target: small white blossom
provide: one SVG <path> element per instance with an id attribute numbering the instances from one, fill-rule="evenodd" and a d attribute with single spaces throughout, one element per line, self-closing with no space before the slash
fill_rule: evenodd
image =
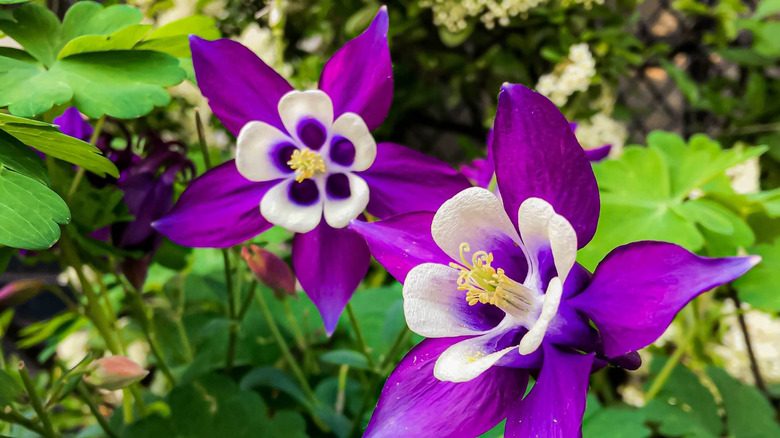
<path id="1" fill-rule="evenodd" d="M 732 187 L 735 192 L 741 194 L 748 194 L 760 191 L 760 170 L 759 157 L 753 157 L 726 170 L 726 175 L 730 178 Z"/>
<path id="2" fill-rule="evenodd" d="M 598 113 L 589 120 L 578 124 L 575 134 L 578 140 L 584 149 L 594 149 L 608 144 L 612 146 L 610 150 L 610 158 L 618 158 L 622 152 L 628 133 L 627 126 L 623 123 L 613 119 L 604 113 Z"/>
<path id="3" fill-rule="evenodd" d="M 558 106 L 564 106 L 571 95 L 578 91 L 586 91 L 590 85 L 591 79 L 596 75 L 595 62 L 586 42 L 570 46 L 568 57 L 555 67 L 552 73 L 542 75 L 537 83 L 536 90 L 549 98 Z"/>

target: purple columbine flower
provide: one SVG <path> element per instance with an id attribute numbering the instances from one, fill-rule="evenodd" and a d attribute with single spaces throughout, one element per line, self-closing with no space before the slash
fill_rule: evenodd
<path id="1" fill-rule="evenodd" d="M 148 268 L 155 253 L 161 242 L 161 235 L 152 227 L 152 223 L 169 212 L 173 206 L 174 186 L 177 175 L 184 173 L 192 174 L 194 170 L 193 163 L 186 158 L 186 144 L 174 141 L 164 141 L 156 134 L 152 132 L 139 136 L 137 150 L 144 149 L 143 157 L 134 153 L 131 134 L 125 132 L 127 146 L 123 149 L 115 149 L 111 147 L 113 136 L 103 132 L 97 142 L 97 147 L 116 165 L 121 175 L 116 181 L 110 178 L 90 180 L 96 184 L 114 183 L 124 192 L 123 199 L 134 219 L 129 222 L 120 222 L 94 231 L 91 237 L 102 240 L 111 240 L 115 247 L 129 251 L 138 251 L 142 254 L 140 258 L 127 256 L 120 263 L 120 268 L 134 286 L 140 288 L 145 280 Z M 93 132 L 93 128 L 82 116 L 74 106 L 53 120 L 64 134 L 88 141 Z"/>
<path id="2" fill-rule="evenodd" d="M 595 232 L 599 211 L 599 190 L 586 156 L 561 113 L 550 100 L 522 86 L 506 84 L 500 94 L 492 149 L 502 201 L 484 188 L 468 188 L 449 200 L 435 213 L 413 213 L 370 224 L 354 221 L 351 226 L 366 237 L 374 255 L 404 286 L 404 311 L 409 328 L 427 338 L 408 353 L 388 378 L 366 432 L 365 437 L 428 436 L 478 437 L 506 417 L 506 437 L 579 437 L 590 372 L 609 363 L 630 368 L 640 365 L 636 351 L 657 340 L 680 310 L 697 295 L 742 275 L 761 259 L 757 257 L 704 258 L 671 243 L 651 241 L 636 242 L 614 249 L 592 274 L 575 262 L 577 250 L 587 244 Z M 528 395 L 524 396 L 530 374 L 537 381 Z"/>
<path id="3" fill-rule="evenodd" d="M 370 132 L 379 126 L 387 115 L 392 99 L 393 76 L 387 39 L 388 13 L 383 6 L 367 30 L 337 51 L 327 62 L 320 77 L 318 90 L 298 91 L 244 46 L 229 40 L 206 41 L 196 37 L 190 38 L 195 73 L 200 87 L 217 117 L 237 138 L 236 159 L 226 162 L 196 179 L 180 198 L 170 215 L 156 222 L 155 227 L 176 243 L 194 247 L 226 247 L 244 242 L 276 224 L 297 233 L 293 241 L 293 266 L 300 285 L 320 310 L 327 333 L 332 333 L 346 304 L 367 271 L 371 254 L 362 236 L 346 227 L 365 210 L 379 219 L 414 211 L 434 211 L 447 199 L 469 185 L 465 178 L 445 163 L 394 143 L 376 143 Z"/>
<path id="4" fill-rule="evenodd" d="M 479 158 L 475 159 L 470 163 L 462 165 L 460 169 L 463 175 L 473 182 L 475 186 L 479 187 L 488 188 L 495 174 L 495 164 L 492 151 L 493 131 L 491 130 L 488 134 L 486 145 L 487 153 L 485 158 Z M 591 149 L 584 149 L 588 161 L 593 162 L 597 162 L 606 158 L 610 152 L 612 147 L 611 143 Z M 570 121 L 569 125 L 573 133 L 576 132 L 578 124 Z"/>

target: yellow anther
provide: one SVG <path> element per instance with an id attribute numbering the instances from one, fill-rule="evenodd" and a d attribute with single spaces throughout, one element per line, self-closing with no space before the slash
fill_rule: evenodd
<path id="1" fill-rule="evenodd" d="M 299 149 L 294 151 L 290 159 L 287 163 L 296 173 L 296 181 L 300 182 L 319 173 L 324 173 L 326 169 L 324 160 L 320 154 L 309 149 Z"/>
<path id="2" fill-rule="evenodd" d="M 450 266 L 460 270 L 457 281 L 458 290 L 466 291 L 466 301 L 472 306 L 478 303 L 494 305 L 510 313 L 523 314 L 531 308 L 533 303 L 529 289 L 509 278 L 501 268 L 494 268 L 492 264 L 494 260 L 493 254 L 485 251 L 478 251 L 472 254 L 470 264 L 466 254 L 471 251 L 468 243 L 462 243 L 459 248 L 462 265 L 450 262 Z"/>

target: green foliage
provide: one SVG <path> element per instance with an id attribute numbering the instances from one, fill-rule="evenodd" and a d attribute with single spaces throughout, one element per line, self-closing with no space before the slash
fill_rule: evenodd
<path id="1" fill-rule="evenodd" d="M 694 135 L 687 144 L 679 137 L 670 133 L 656 131 L 647 136 L 648 147 L 628 146 L 620 158 L 595 164 L 593 168 L 600 186 L 602 209 L 597 231 L 593 241 L 580 252 L 580 260 L 587 267 L 592 268 L 610 251 L 617 246 L 639 240 L 662 240 L 679 244 L 694 252 L 702 249 L 710 236 L 726 246 L 726 250 L 736 254 L 736 248 L 750 246 L 754 240 L 753 233 L 738 212 L 722 201 L 721 196 L 734 195 L 727 183 L 723 184 L 726 169 L 764 152 L 766 148 L 761 147 L 722 149 L 719 144 L 702 135 Z"/>
<path id="2" fill-rule="evenodd" d="M 775 412 L 773 408 L 755 387 L 742 384 L 729 375 L 721 368 L 709 367 L 706 372 L 716 386 L 722 398 L 725 410 L 726 420 L 729 436 L 736 438 L 758 438 L 780 436 L 780 426 L 776 421 Z"/>
<path id="3" fill-rule="evenodd" d="M 220 375 L 207 375 L 186 386 L 175 388 L 168 397 L 167 401 L 170 407 L 170 418 L 164 418 L 154 415 L 139 421 L 125 428 L 120 436 L 129 438 L 141 436 L 151 438 L 184 437 L 193 438 L 222 436 L 239 438 L 260 436 L 274 438 L 303 438 L 307 436 L 305 432 L 305 423 L 299 414 L 288 411 L 277 412 L 269 419 L 267 405 L 257 393 L 241 390 L 232 380 Z"/>
<path id="4" fill-rule="evenodd" d="M 761 256 L 762 262 L 734 282 L 734 286 L 738 291 L 741 300 L 757 308 L 767 311 L 780 311 L 780 296 L 777 292 L 777 287 L 780 283 L 780 238 L 773 244 L 761 244 L 751 248 L 750 253 Z"/>
<path id="5" fill-rule="evenodd" d="M 17 399 L 22 394 L 23 390 L 20 384 L 16 380 L 3 370 L 0 368 L 0 406 L 4 407 L 9 405 Z"/>
<path id="6" fill-rule="evenodd" d="M 79 2 L 69 9 L 61 24 L 52 12 L 38 5 L 28 4 L 15 9 L 12 18 L 0 19 L 0 29 L 18 41 L 26 51 L 2 48 L 0 55 L 0 106 L 7 106 L 12 113 L 21 116 L 32 116 L 43 113 L 55 105 L 63 105 L 70 102 L 82 112 L 93 118 L 106 114 L 118 118 L 133 118 L 149 113 L 154 107 L 167 105 L 171 98 L 164 88 L 181 82 L 186 76 L 176 57 L 189 57 L 187 35 L 191 33 L 214 39 L 219 36 L 212 19 L 196 16 L 177 21 L 152 31 L 151 26 L 139 24 L 142 18 L 140 11 L 125 5 L 116 5 L 103 8 L 100 4 L 92 2 Z"/>
<path id="7" fill-rule="evenodd" d="M 51 124 L 0 113 L 0 129 L 12 135 L 25 144 L 38 150 L 42 153 L 84 168 L 100 176 L 107 174 L 117 178 L 119 174 L 115 165 L 101 154 L 97 148 L 83 141 L 63 134 Z"/>
<path id="8" fill-rule="evenodd" d="M 66 224 L 70 219 L 70 212 L 67 205 L 55 192 L 48 188 L 49 179 L 42 162 L 38 156 L 18 140 L 0 129 L 0 244 L 27 249 L 48 249 L 59 239 L 60 231 L 59 224 Z"/>
<path id="9" fill-rule="evenodd" d="M 703 386 L 698 376 L 689 369 L 681 365 L 676 365 L 669 378 L 653 400 L 642 409 L 649 423 L 657 423 L 662 434 L 670 436 L 678 436 L 694 438 L 718 438 L 724 426 L 718 412 L 718 407 L 711 392 Z M 651 365 L 651 372 L 658 373 L 665 363 L 664 358 L 656 358 Z"/>

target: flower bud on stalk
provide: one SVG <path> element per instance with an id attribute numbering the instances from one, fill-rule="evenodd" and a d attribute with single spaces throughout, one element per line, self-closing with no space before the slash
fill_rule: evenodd
<path id="1" fill-rule="evenodd" d="M 283 260 L 273 253 L 261 248 L 256 245 L 242 248 L 242 257 L 253 272 L 263 284 L 272 289 L 276 298 L 280 299 L 285 295 L 295 296 L 295 278 L 293 273 L 289 266 Z"/>
<path id="2" fill-rule="evenodd" d="M 88 367 L 89 373 L 83 380 L 94 386 L 112 391 L 124 388 L 136 382 L 140 381 L 150 373 L 134 362 L 122 356 L 112 356 L 99 359 L 92 363 Z"/>

